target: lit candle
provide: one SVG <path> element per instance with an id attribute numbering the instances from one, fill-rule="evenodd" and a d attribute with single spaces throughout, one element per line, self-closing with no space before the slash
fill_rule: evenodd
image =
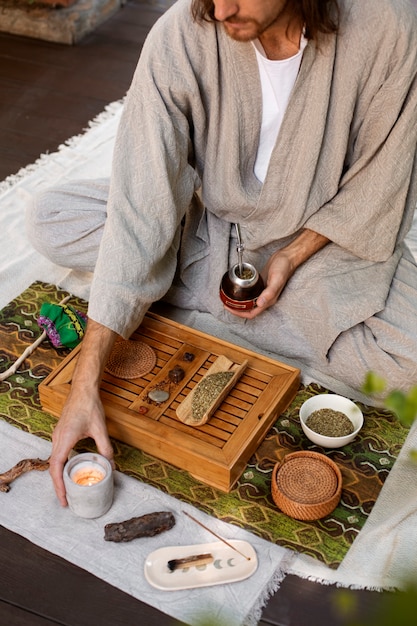
<path id="1" fill-rule="evenodd" d="M 95 518 L 104 515 L 109 509 L 112 503 L 113 497 L 113 477 L 111 465 L 107 459 L 99 454 L 89 453 L 85 453 L 72 457 L 65 466 L 63 475 L 67 499 L 69 507 L 76 515 L 86 518 Z"/>
<path id="2" fill-rule="evenodd" d="M 88 461 L 84 461 L 86 462 L 81 462 L 76 465 L 75 466 L 70 473 L 70 476 L 73 481 L 79 485 L 86 486 L 90 486 L 95 484 L 103 480 L 105 476 L 105 472 L 99 464 Z"/>

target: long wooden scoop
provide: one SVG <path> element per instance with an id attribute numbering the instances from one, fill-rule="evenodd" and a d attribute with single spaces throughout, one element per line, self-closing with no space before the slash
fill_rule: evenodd
<path id="1" fill-rule="evenodd" d="M 205 375 L 190 392 L 180 405 L 177 407 L 176 414 L 180 421 L 189 425 L 195 426 L 199 426 L 207 422 L 235 384 L 242 374 L 247 365 L 248 361 L 246 359 L 240 366 L 221 354 L 213 363 Z M 208 377 L 214 374 L 218 374 L 222 372 L 228 372 L 233 373 L 212 401 L 204 408 L 204 412 L 196 417 L 194 398 L 198 395 L 202 385 L 207 385 Z"/>

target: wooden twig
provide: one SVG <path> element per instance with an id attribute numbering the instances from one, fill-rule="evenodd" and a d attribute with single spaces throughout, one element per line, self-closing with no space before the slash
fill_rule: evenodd
<path id="1" fill-rule="evenodd" d="M 32 344 L 28 346 L 19 358 L 4 372 L 0 374 L 0 381 L 3 381 L 16 372 L 19 367 L 29 355 L 33 353 L 39 345 L 43 342 L 47 335 L 46 331 L 43 331 L 41 335 Z M 59 305 L 65 304 L 69 300 L 71 296 L 69 295 L 59 302 Z"/>
<path id="2" fill-rule="evenodd" d="M 25 459 L 20 461 L 9 470 L 1 474 L 0 475 L 0 492 L 8 492 L 10 489 L 10 483 L 24 473 L 33 470 L 44 471 L 49 468 L 49 459 L 44 460 L 38 458 L 34 459 Z"/>

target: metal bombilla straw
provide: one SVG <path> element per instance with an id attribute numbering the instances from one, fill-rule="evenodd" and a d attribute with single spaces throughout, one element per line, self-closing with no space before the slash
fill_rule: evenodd
<path id="1" fill-rule="evenodd" d="M 239 273 L 239 277 L 242 278 L 243 276 L 243 255 L 244 245 L 242 242 L 241 234 L 240 229 L 240 225 L 237 223 L 235 223 L 236 234 L 237 238 L 237 251 L 238 259 Z"/>
<path id="2" fill-rule="evenodd" d="M 262 277 L 251 263 L 244 263 L 242 258 L 244 247 L 242 240 L 239 223 L 234 224 L 236 230 L 238 263 L 231 266 L 223 276 L 220 285 L 220 298 L 227 307 L 242 311 L 249 310 L 256 306 L 256 300 L 264 288 Z"/>

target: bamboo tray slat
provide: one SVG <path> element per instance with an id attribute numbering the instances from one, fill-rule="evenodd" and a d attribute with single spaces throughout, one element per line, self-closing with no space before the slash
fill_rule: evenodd
<path id="1" fill-rule="evenodd" d="M 224 491 L 230 491 L 240 476 L 248 461 L 272 425 L 293 399 L 299 387 L 300 371 L 295 368 L 172 321 L 149 312 L 131 339 L 145 342 L 155 350 L 158 359 L 154 369 L 144 377 L 126 381 L 106 372 L 101 383 L 101 395 L 111 436 L 191 473 L 200 481 Z M 247 363 L 242 374 L 206 423 L 200 426 L 192 426 L 182 422 L 177 415 L 177 410 L 214 363 L 222 355 L 239 365 Z M 69 393 L 72 378 L 80 347 L 78 345 L 38 387 L 42 408 L 58 418 Z M 167 373 L 177 364 L 187 372 L 182 382 L 168 384 L 170 396 L 167 401 L 157 405 L 147 403 L 147 393 L 157 385 L 167 383 Z M 182 357 L 186 351 L 196 355 L 193 361 L 185 362 Z M 144 415 L 138 411 L 142 405 L 149 411 Z"/>

